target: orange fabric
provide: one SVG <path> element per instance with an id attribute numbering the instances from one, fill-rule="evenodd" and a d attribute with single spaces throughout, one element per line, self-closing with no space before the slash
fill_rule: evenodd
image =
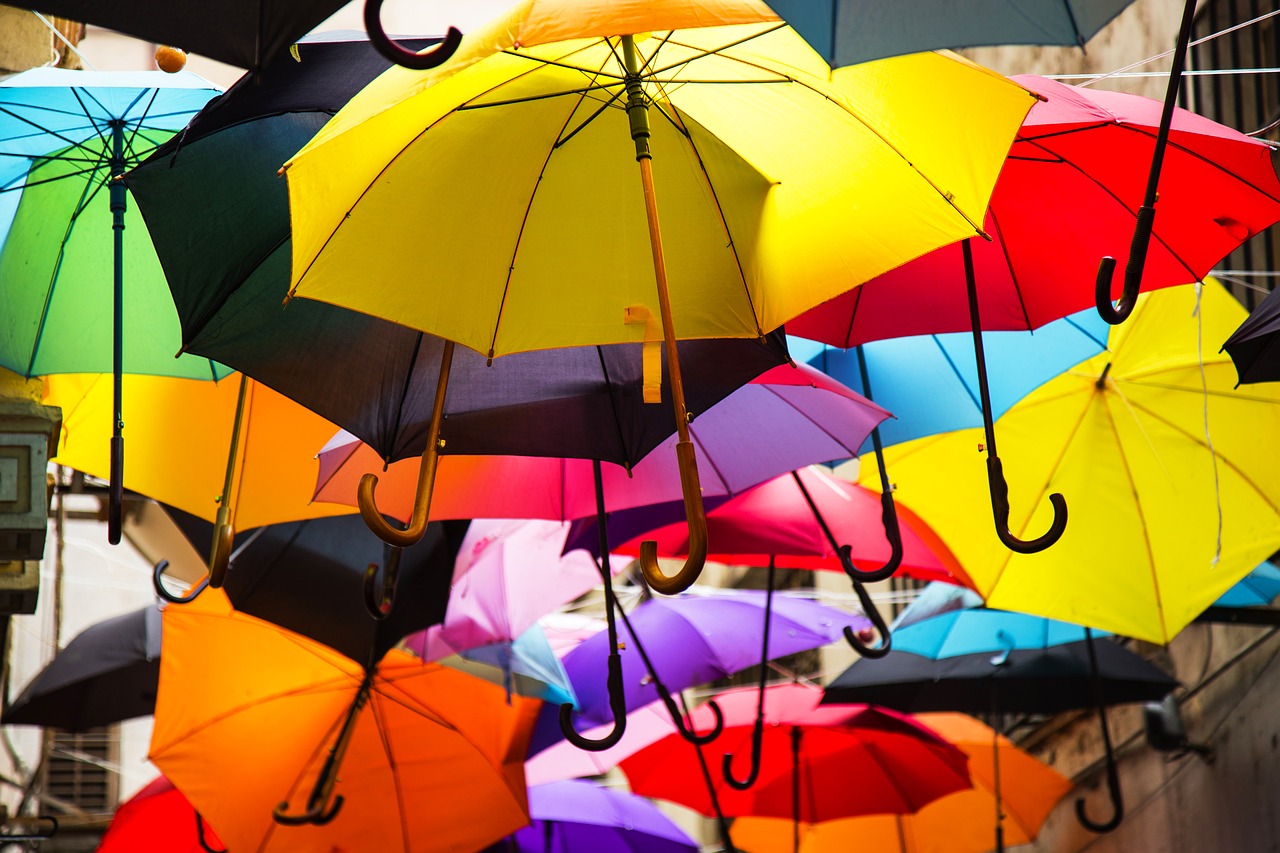
<path id="1" fill-rule="evenodd" d="M 878 853 L 984 853 L 995 848 L 994 764 L 991 729 L 973 717 L 955 713 L 914 714 L 914 718 L 963 750 L 969 757 L 969 768 L 974 787 L 936 800 L 913 815 L 879 815 L 802 825 L 800 853 L 845 853 L 850 850 L 871 851 Z M 1000 736 L 999 741 L 999 769 L 1006 848 L 1033 841 L 1048 814 L 1073 785 L 1066 778 Z M 793 823 L 777 818 L 741 818 L 730 829 L 735 845 L 745 853 L 790 853 L 793 849 Z"/>
<path id="2" fill-rule="evenodd" d="M 272 821 L 272 808 L 287 800 L 289 813 L 300 813 L 360 683 L 363 668 L 328 648 L 250 616 L 234 612 L 223 594 L 209 589 L 192 604 L 165 608 L 164 648 L 150 757 L 218 831 L 230 851 L 334 852 L 339 851 L 475 851 L 528 822 L 523 762 L 540 702 L 514 695 L 509 705 L 502 688 L 436 664 L 426 664 L 400 651 L 391 651 L 378 668 L 369 702 L 361 711 L 334 792 L 345 800 L 336 818 L 326 826 L 285 827 Z"/>
<path id="3" fill-rule="evenodd" d="M 124 376 L 125 487 L 213 522 L 223 487 L 241 374 L 233 374 L 217 382 L 136 375 Z M 311 501 L 316 474 L 315 451 L 338 430 L 335 425 L 266 387 L 250 380 L 234 490 L 232 522 L 235 530 L 246 530 L 266 524 L 351 513 L 354 508 Z M 44 403 L 63 408 L 63 425 L 56 461 L 101 478 L 109 477 L 109 441 L 112 431 L 113 389 L 110 374 L 65 374 L 44 378 Z"/>

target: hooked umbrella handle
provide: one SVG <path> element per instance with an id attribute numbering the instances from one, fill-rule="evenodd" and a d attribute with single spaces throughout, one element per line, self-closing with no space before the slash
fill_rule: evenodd
<path id="1" fill-rule="evenodd" d="M 1046 533 L 1034 539 L 1024 540 L 1013 535 L 1009 529 L 1010 505 L 1008 495 L 1008 486 L 1003 473 L 1002 462 L 998 456 L 989 456 L 987 460 L 989 488 L 997 535 L 1007 548 L 1015 553 L 1032 554 L 1045 550 L 1057 542 L 1065 531 L 1068 519 L 1067 503 L 1061 493 L 1053 493 L 1048 496 L 1054 512 L 1052 524 Z"/>
<path id="2" fill-rule="evenodd" d="M 1111 288 L 1116 262 L 1112 256 L 1105 256 L 1100 260 L 1095 285 L 1095 300 L 1098 313 L 1109 324 L 1118 325 L 1124 322 L 1131 314 L 1136 304 L 1154 224 L 1155 207 L 1145 205 L 1139 208 L 1124 277 L 1122 296 L 1113 304 L 1111 298 Z"/>
<path id="3" fill-rule="evenodd" d="M 675 575 L 665 576 L 659 567 L 657 541 L 645 540 L 640 543 L 639 561 L 644 579 L 654 590 L 667 595 L 673 595 L 686 589 L 698 579 L 706 560 L 708 548 L 707 526 L 693 442 L 689 440 L 678 441 L 676 448 L 688 533 L 688 546 L 686 559 L 682 567 Z"/>
<path id="4" fill-rule="evenodd" d="M 164 601 L 175 604 L 186 604 L 195 600 L 209 585 L 209 577 L 204 578 L 184 596 L 179 596 L 169 591 L 163 584 L 163 576 L 170 562 L 166 559 L 162 559 L 153 566 L 153 584 L 156 594 Z"/>
<path id="5" fill-rule="evenodd" d="M 394 606 L 401 556 L 404 550 L 394 546 L 387 557 L 385 569 L 373 562 L 368 565 L 364 574 L 363 585 L 364 601 L 366 609 L 372 618 L 378 621 L 386 620 Z"/>
<path id="6" fill-rule="evenodd" d="M 442 64 L 452 57 L 460 45 L 462 38 L 462 34 L 457 28 L 450 26 L 442 43 L 432 49 L 419 53 L 411 51 L 397 44 L 389 38 L 381 24 L 380 13 L 383 0 L 366 0 L 364 10 L 364 22 L 370 43 L 383 57 L 399 65 L 412 70 L 428 70 Z"/>
<path id="7" fill-rule="evenodd" d="M 573 705 L 569 703 L 561 703 L 559 711 L 559 721 L 561 730 L 566 739 L 580 749 L 597 752 L 606 750 L 616 745 L 625 733 L 627 721 L 627 711 L 621 660 L 615 645 L 607 660 L 608 672 L 607 681 L 610 706 L 614 721 L 614 727 L 607 735 L 600 739 L 592 739 L 579 734 L 574 728 L 572 722 Z"/>

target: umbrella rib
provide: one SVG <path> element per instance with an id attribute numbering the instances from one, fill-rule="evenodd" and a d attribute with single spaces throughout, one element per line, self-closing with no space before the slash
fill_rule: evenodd
<path id="1" fill-rule="evenodd" d="M 380 693 L 376 691 L 371 691 L 369 702 L 369 711 L 372 716 L 387 763 L 389 767 L 396 798 L 397 816 L 400 827 L 404 851 L 410 851 L 412 847 L 410 841 L 410 832 L 408 823 L 407 804 L 390 740 L 389 733 L 384 716 L 384 712 L 378 700 Z"/>
<path id="2" fill-rule="evenodd" d="M 955 377 L 968 396 L 975 409 L 981 417 L 982 405 L 967 377 L 963 375 L 947 349 L 943 347 L 937 335 L 929 335 L 932 341 Z"/>
<path id="3" fill-rule="evenodd" d="M 1013 285 L 1020 309 L 1027 329 L 1031 330 L 1033 326 L 1020 283 L 1009 253 L 1009 244 L 1004 241 L 1002 227 L 994 206 L 989 206 L 989 212 L 992 223 L 993 236 L 998 239 L 1001 250 L 1001 254 Z"/>
<path id="4" fill-rule="evenodd" d="M 803 417 L 853 457 L 857 455 L 857 447 L 850 447 L 840 438 L 834 434 L 822 424 L 815 421 L 805 412 L 788 399 L 777 392 L 773 387 L 763 383 L 760 387 L 767 392 L 772 394 Z"/>
<path id="5" fill-rule="evenodd" d="M 618 408 L 616 395 L 602 347 L 596 346 L 596 350 L 605 386 L 608 391 L 608 399 L 619 446 L 623 449 L 623 455 L 627 460 L 628 471 L 636 460 L 631 460 L 630 449 L 626 445 L 621 417 Z M 560 470 L 563 484 L 563 463 Z"/>

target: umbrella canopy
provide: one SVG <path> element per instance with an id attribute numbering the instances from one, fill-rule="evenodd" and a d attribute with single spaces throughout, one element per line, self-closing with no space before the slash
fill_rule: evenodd
<path id="1" fill-rule="evenodd" d="M 750 789 L 736 790 L 720 780 L 715 789 L 725 815 L 795 817 L 804 822 L 864 814 L 913 812 L 944 795 L 971 787 L 964 753 L 924 726 L 896 712 L 864 706 L 818 708 L 821 690 L 797 684 L 782 684 L 768 688 L 765 705 L 766 725 L 759 779 Z M 706 814 L 711 814 L 707 791 L 694 767 L 694 749 L 678 735 L 669 735 L 623 760 L 620 765 L 635 793 L 674 801 Z M 725 716 L 725 730 L 716 743 L 732 755 L 749 749 L 756 710 L 755 689 L 727 691 L 715 697 Z M 709 728 L 712 714 L 706 704 L 695 711 L 692 718 L 699 729 Z"/>
<path id="2" fill-rule="evenodd" d="M 724 678 L 761 663 L 760 640 L 767 598 L 763 592 L 738 590 L 647 601 L 635 607 L 618 633 L 626 651 L 621 655 L 627 710 L 636 710 L 661 698 L 656 684 L 637 649 L 637 633 L 661 682 L 673 693 Z M 772 603 L 766 660 L 814 649 L 840 640 L 844 627 L 860 630 L 871 626 L 865 616 L 850 614 L 811 600 L 776 594 Z M 606 634 L 599 633 L 587 639 L 564 657 L 564 666 L 575 688 L 583 721 L 602 725 L 612 719 L 604 667 L 609 652 Z M 531 749 L 538 752 L 561 736 L 552 707 L 542 711 Z"/>
<path id="3" fill-rule="evenodd" d="M 983 425 L 973 340 L 970 333 L 932 334 L 879 340 L 847 350 L 814 344 L 792 336 L 789 347 L 796 359 L 803 360 L 894 413 L 894 418 L 878 425 L 882 443 L 889 445 L 943 432 Z M 1051 322 L 1033 331 L 982 332 L 987 360 L 993 419 L 1000 416 L 1028 393 L 1050 379 L 1105 349 L 1110 326 L 1093 310 L 1085 310 Z M 864 384 L 861 371 L 865 363 L 867 380 Z M 865 443 L 860 453 L 871 450 Z"/>
<path id="4" fill-rule="evenodd" d="M 703 412 L 688 427 L 699 456 L 708 463 L 701 490 L 707 497 L 736 494 L 778 474 L 813 463 L 852 456 L 872 427 L 890 414 L 812 367 L 774 367 Z M 440 459 L 437 488 L 432 503 L 432 518 L 506 517 L 566 520 L 596 515 L 592 463 L 577 459 L 445 456 Z M 605 502 L 611 511 L 681 498 L 679 471 L 670 451 L 678 443 L 674 435 L 629 470 L 606 462 L 602 467 Z M 320 470 L 316 500 L 356 504 L 356 483 L 364 473 L 383 470 L 382 462 L 360 442 L 337 435 L 319 454 Z M 379 481 L 380 508 L 389 515 L 407 520 L 413 504 L 415 465 L 407 461 L 391 465 Z M 520 488 L 493 488 L 493 483 L 520 483 Z"/>
<path id="5" fill-rule="evenodd" d="M 0 718 L 0 723 L 37 725 L 77 732 L 153 713 L 160 669 L 161 637 L 161 617 L 159 609 L 153 605 L 91 625 L 76 636 L 29 682 Z"/>
<path id="6" fill-rule="evenodd" d="M 195 811 L 184 795 L 165 776 L 158 776 L 118 807 L 97 849 L 97 853 L 207 853 L 209 849 L 220 850 L 223 846 L 216 834 Z"/>
<path id="7" fill-rule="evenodd" d="M 423 539 L 398 555 L 393 598 L 380 619 L 369 618 L 365 605 L 367 568 L 373 563 L 385 569 L 391 556 L 386 546 L 354 515 L 276 524 L 245 532 L 242 543 L 232 555 L 222 587 L 234 608 L 315 640 L 359 663 L 377 662 L 406 635 L 440 623 L 446 616 L 454 564 L 468 527 L 466 521 L 432 523 Z M 169 513 L 196 549 L 207 550 L 214 531 L 213 526 L 199 518 L 170 508 Z"/>
<path id="8" fill-rule="evenodd" d="M 587 553 L 574 550 L 562 556 L 568 525 L 560 522 L 532 520 L 473 519 L 456 552 L 447 612 L 441 623 L 405 639 L 406 647 L 427 661 L 437 660 L 465 650 L 496 643 L 510 643 L 534 626 L 539 618 L 584 594 L 600 583 L 599 570 Z"/>
<path id="9" fill-rule="evenodd" d="M 487 680 L 501 686 L 508 692 L 537 698 L 556 705 L 564 703 L 576 706 L 577 702 L 573 687 L 561 662 L 555 655 L 541 627 L 535 624 L 513 640 L 473 647 L 441 659 L 443 664 Z"/>
<path id="10" fill-rule="evenodd" d="M 574 853 L 589 851 L 601 853 L 697 853 L 699 845 L 646 799 L 617 790 L 607 789 L 585 781 L 564 781 L 529 787 L 530 825 L 519 830 L 505 842 L 500 842 L 487 849 L 486 853 Z"/>
<path id="11" fill-rule="evenodd" d="M 998 807 L 1003 816 L 1003 842 L 1011 846 L 1033 842 L 1053 807 L 1073 787 L 1071 782 L 971 716 L 953 713 L 916 714 L 914 718 L 961 749 L 968 757 L 973 788 L 941 797 L 910 815 L 868 815 L 800 826 L 799 853 L 830 853 L 858 849 L 888 853 L 985 853 L 993 848 L 994 824 Z M 794 823 L 774 818 L 743 817 L 733 823 L 734 843 L 745 853 L 794 853 Z"/>
<path id="12" fill-rule="evenodd" d="M 631 73 L 638 98 L 652 102 L 651 140 L 654 196 L 663 221 L 662 254 L 671 273 L 670 314 L 677 337 L 758 337 L 805 309 L 937 245 L 973 234 L 1012 133 L 1030 105 L 1026 92 L 983 69 L 933 53 L 841 70 L 833 83 L 828 65 L 759 3 L 720 3 L 713 11 L 679 2 L 631 3 L 606 17 L 590 2 L 522 4 L 471 37 L 451 62 L 426 75 L 390 71 L 350 103 L 286 166 L 293 223 L 293 293 L 347 306 L 449 338 L 489 356 L 545 347 L 662 339 L 655 270 L 649 266 L 650 226 L 637 178 L 624 82 Z M 626 71 L 618 44 L 599 37 L 632 35 L 637 71 Z M 932 131 L 940 125 L 952 129 L 946 145 Z M 375 286 L 412 279 L 416 288 Z M 595 239 L 604 222 L 610 238 Z"/>
<path id="13" fill-rule="evenodd" d="M 241 382 L 238 376 L 217 383 L 132 375 L 124 377 L 124 416 L 138 441 L 131 449 L 124 483 L 129 489 L 212 522 L 223 509 L 233 529 L 246 530 L 286 521 L 351 513 L 351 507 L 312 501 L 315 473 L 314 449 L 331 437 L 336 426 L 257 382 L 247 382 L 238 435 L 236 425 Z M 109 474 L 110 462 L 104 437 L 110 434 L 113 400 L 110 374 L 56 375 L 45 378 L 44 403 L 62 407 L 64 422 L 56 461 L 101 478 Z M 226 494 L 228 457 L 235 450 L 230 494 Z"/>
<path id="14" fill-rule="evenodd" d="M 979 0 L 938 4 L 924 0 L 888 4 L 851 0 L 768 0 L 768 5 L 801 34 L 834 68 L 897 55 L 936 49 L 1007 45 L 1048 45 L 1082 47 L 1133 0 L 1045 0 L 1019 4 L 1015 10 L 1004 3 Z"/>
<path id="15" fill-rule="evenodd" d="M 1256 436 L 1280 425 L 1280 397 L 1262 387 L 1236 391 L 1230 359 L 1214 352 L 1215 344 L 1237 325 L 1245 310 L 1220 286 L 1211 282 L 1203 287 L 1170 288 L 1146 295 L 1128 323 L 1111 331 L 1108 350 L 1037 389 L 997 421 L 1010 474 L 1009 489 L 1019 507 L 1009 526 L 1015 534 L 1046 527 L 1051 507 L 1037 499 L 1052 490 L 1074 495 L 1071 522 L 1061 540 L 1046 552 L 1012 554 L 972 514 L 987 486 L 986 465 L 974 450 L 983 440 L 981 431 L 966 430 L 898 445 L 886 450 L 901 497 L 946 541 L 989 606 L 1057 618 L 1164 644 L 1236 581 L 1280 547 L 1280 462 Z"/>
<path id="16" fill-rule="evenodd" d="M 818 507 L 820 515 L 839 543 L 851 545 L 850 560 L 863 571 L 882 566 L 889 560 L 890 546 L 879 531 L 882 507 L 877 494 L 812 465 L 767 481 L 735 496 L 708 500 L 709 560 L 734 565 L 764 566 L 772 560 L 778 568 L 840 570 L 844 567 L 796 483 L 797 475 Z M 667 502 L 611 513 L 607 523 L 611 540 L 623 543 L 610 548 L 616 554 L 637 556 L 642 538 L 657 541 L 660 556 L 676 558 L 687 554 L 688 532 L 685 526 L 674 522 L 682 517 L 680 505 Z M 963 580 L 963 568 L 942 542 L 909 508 L 897 505 L 903 550 L 900 572 L 928 580 Z M 567 546 L 597 550 L 595 519 L 576 521 Z"/>
<path id="17" fill-rule="evenodd" d="M 1094 305 L 1097 259 L 1107 255 L 1127 264 L 1130 243 L 1161 112 L 1161 102 L 1139 96 L 1071 86 L 1038 77 L 1013 78 L 1048 98 L 1032 108 L 1011 148 L 992 197 L 984 228 L 992 241 L 967 241 L 972 253 L 982 329 L 1030 329 Z M 1143 291 L 1201 280 L 1221 258 L 1280 219 L 1280 186 L 1269 145 L 1187 111 L 1176 110 L 1160 183 L 1160 207 L 1140 284 Z M 789 332 L 841 347 L 889 337 L 962 331 L 972 327 L 961 245 L 956 244 L 895 269 L 787 324 Z"/>
<path id="18" fill-rule="evenodd" d="M 1275 297 L 1276 291 L 1272 291 L 1227 338 L 1222 348 L 1231 358 L 1237 369 L 1238 384 L 1250 384 L 1280 380 L 1280 350 L 1276 345 L 1280 338 L 1280 298 Z"/>
<path id="19" fill-rule="evenodd" d="M 235 613 L 221 593 L 213 591 L 165 614 L 166 645 L 150 758 L 213 824 L 230 850 L 330 851 L 334 848 L 473 852 L 528 822 L 522 761 L 538 701 L 507 695 L 500 687 L 394 650 L 368 671 L 325 647 L 250 616 Z"/>
<path id="20" fill-rule="evenodd" d="M 151 242 L 136 209 L 123 209 L 123 241 L 114 246 L 111 180 L 145 157 L 176 132 L 218 91 L 213 85 L 192 74 L 167 75 L 161 72 L 90 72 L 39 67 L 0 80 L 0 295 L 6 307 L 0 327 L 0 365 L 26 377 L 59 373 L 111 371 L 113 360 L 113 291 L 111 271 L 117 259 L 128 270 L 123 289 L 122 371 L 212 379 L 229 372 L 205 358 L 173 358 L 180 345 L 177 319 Z M 119 153 L 112 152 L 118 136 Z"/>
<path id="21" fill-rule="evenodd" d="M 1225 592 L 1197 618 L 1197 622 L 1221 622 L 1274 625 L 1280 622 L 1280 611 L 1270 606 L 1280 594 L 1280 569 L 1265 561 Z"/>

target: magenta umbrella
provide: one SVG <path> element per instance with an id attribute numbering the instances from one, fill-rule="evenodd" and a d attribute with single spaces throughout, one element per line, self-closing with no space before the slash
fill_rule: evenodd
<path id="1" fill-rule="evenodd" d="M 781 366 L 768 371 L 696 417 L 689 430 L 702 464 L 702 491 L 705 498 L 736 494 L 782 473 L 811 464 L 853 457 L 874 426 L 891 415 L 852 390 L 807 365 Z M 501 456 L 440 456 L 430 518 L 538 518 L 568 520 L 597 514 L 591 460 Z M 411 512 L 418 468 L 416 459 L 394 463 L 383 473 L 383 462 L 374 452 L 349 435 L 341 433 L 319 452 L 320 468 L 315 500 L 356 506 L 356 487 L 364 472 L 377 472 L 380 509 L 394 517 L 407 520 Z M 610 463 L 601 464 L 606 510 L 611 511 L 683 499 L 674 451 L 663 443 L 630 469 Z"/>

